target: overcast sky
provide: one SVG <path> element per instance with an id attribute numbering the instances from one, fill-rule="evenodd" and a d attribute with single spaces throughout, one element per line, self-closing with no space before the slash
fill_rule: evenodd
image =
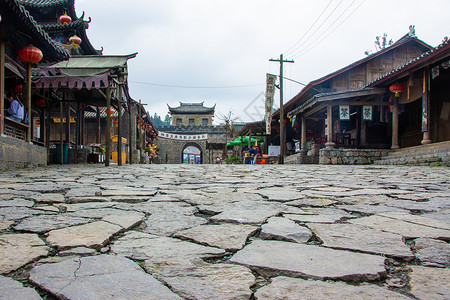
<path id="1" fill-rule="evenodd" d="M 104 54 L 119 55 L 138 52 L 137 57 L 129 61 L 129 87 L 132 98 L 147 104 L 146 108 L 151 114 L 156 113 L 164 117 L 168 111 L 167 105 L 178 106 L 179 102 L 204 102 L 207 107 L 216 104 L 216 124 L 220 114 L 226 115 L 230 110 L 239 121 L 257 121 L 263 118 L 263 97 L 266 73 L 279 74 L 279 63 L 268 61 L 283 54 L 285 58 L 296 62 L 285 64 L 284 76 L 306 84 L 365 57 L 364 50 L 375 51 L 374 43 L 375 37 L 386 33 L 394 42 L 409 32 L 409 26 L 414 24 L 417 37 L 432 46 L 438 45 L 444 37 L 450 35 L 450 1 L 446 0 L 293 0 L 188 0 L 75 0 L 78 17 L 85 11 L 85 19 L 92 18 L 87 34 L 94 47 L 104 49 Z M 304 86 L 285 80 L 284 102 L 290 101 Z M 279 95 L 275 94 L 275 102 L 279 102 Z"/>

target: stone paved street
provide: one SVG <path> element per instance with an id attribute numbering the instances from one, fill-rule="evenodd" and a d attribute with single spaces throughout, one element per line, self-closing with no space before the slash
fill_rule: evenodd
<path id="1" fill-rule="evenodd" d="M 381 166 L 265 165 L 142 165 L 122 166 L 70 165 L 0 173 L 0 299 L 306 299 L 450 299 L 450 169 L 441 167 L 385 167 Z"/>

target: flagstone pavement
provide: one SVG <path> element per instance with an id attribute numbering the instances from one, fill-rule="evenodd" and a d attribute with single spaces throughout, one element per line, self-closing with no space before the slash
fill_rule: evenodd
<path id="1" fill-rule="evenodd" d="M 0 172 L 0 299 L 365 299 L 450 299 L 450 169 L 442 167 L 332 166 L 316 165 L 140 165 L 124 166 L 71 165 Z"/>

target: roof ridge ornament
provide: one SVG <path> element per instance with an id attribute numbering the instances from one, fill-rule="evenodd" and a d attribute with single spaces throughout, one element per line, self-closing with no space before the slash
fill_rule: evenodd
<path id="1" fill-rule="evenodd" d="M 415 25 L 410 25 L 409 28 L 409 36 L 413 37 L 417 37 L 415 33 Z"/>

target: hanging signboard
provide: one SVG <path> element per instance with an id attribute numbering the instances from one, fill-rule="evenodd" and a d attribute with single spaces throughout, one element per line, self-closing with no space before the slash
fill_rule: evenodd
<path id="1" fill-rule="evenodd" d="M 373 107 L 371 106 L 363 106 L 363 113 L 362 115 L 363 121 L 372 121 L 373 119 Z"/>
<path id="2" fill-rule="evenodd" d="M 265 112 L 266 130 L 266 134 L 270 135 L 271 134 L 271 130 L 272 112 L 274 99 L 276 75 L 270 74 L 266 74 L 266 84 L 265 105 Z"/>
<path id="3" fill-rule="evenodd" d="M 350 120 L 350 110 L 349 105 L 340 105 L 339 108 L 339 118 L 341 121 Z"/>

